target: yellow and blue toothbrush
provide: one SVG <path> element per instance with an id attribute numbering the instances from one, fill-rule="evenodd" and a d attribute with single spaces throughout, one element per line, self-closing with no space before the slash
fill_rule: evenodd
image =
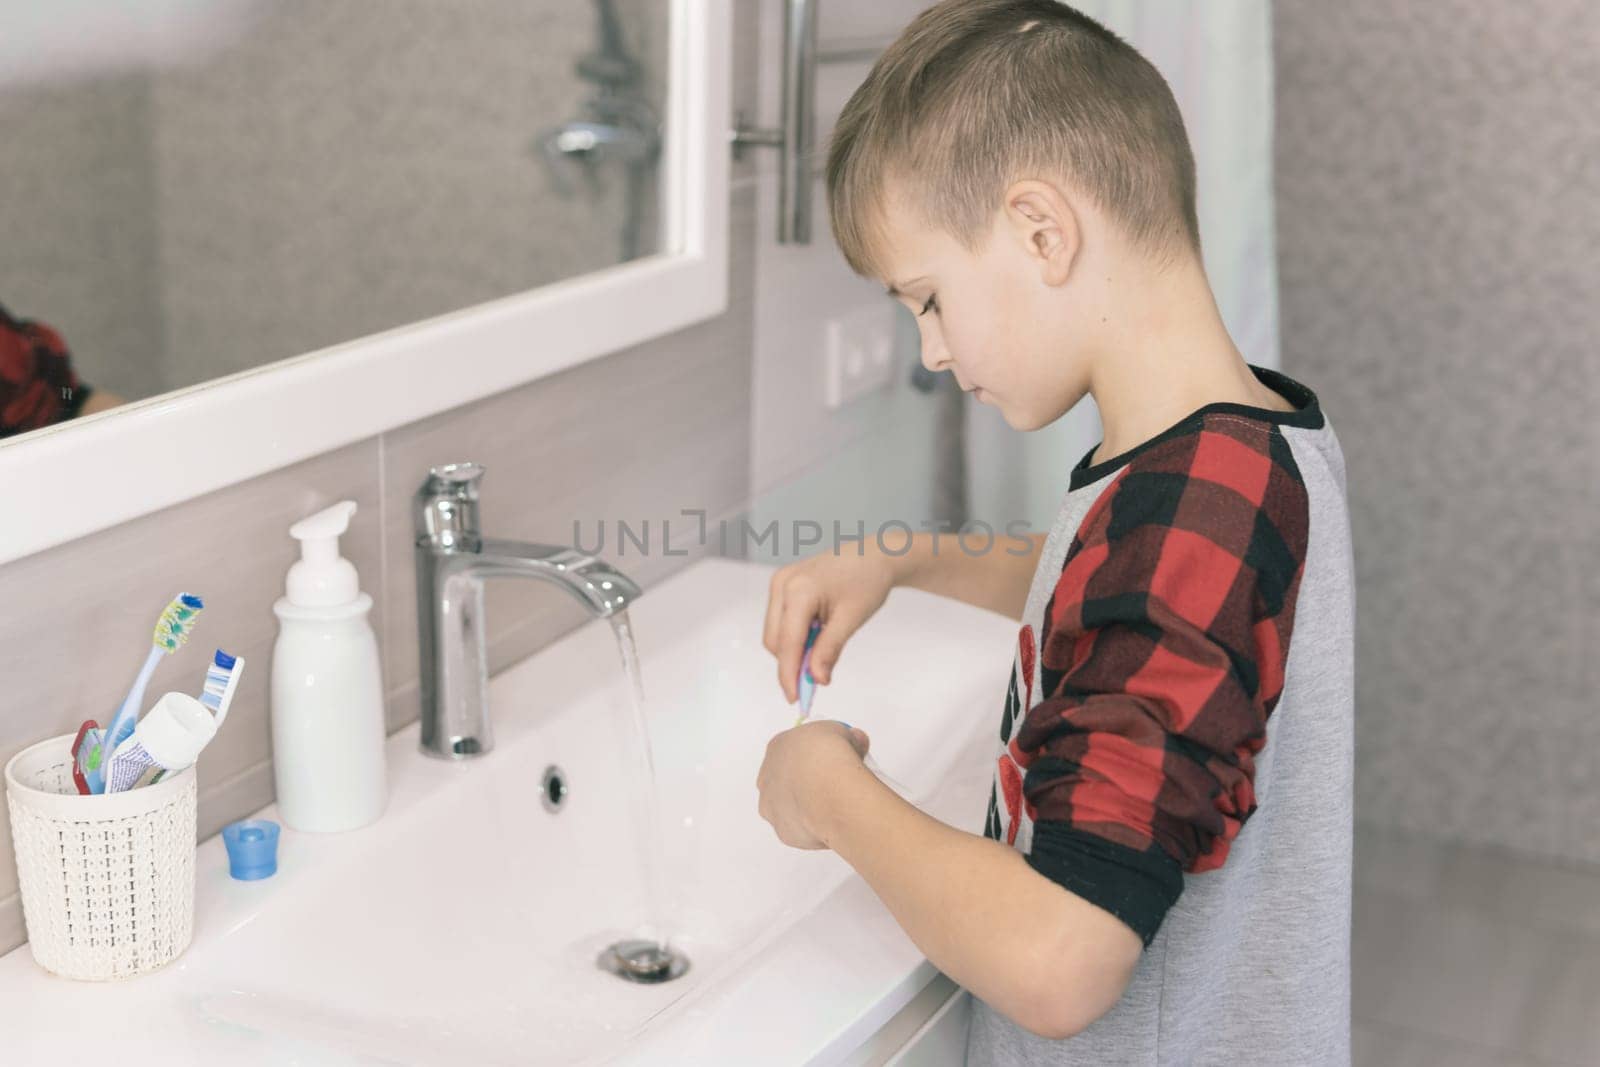
<path id="1" fill-rule="evenodd" d="M 176 650 L 186 642 L 204 605 L 201 597 L 181 592 L 165 607 L 155 626 L 152 647 L 132 687 L 104 732 L 101 747 L 101 766 L 106 766 L 119 744 L 133 733 L 147 685 L 160 659 Z"/>

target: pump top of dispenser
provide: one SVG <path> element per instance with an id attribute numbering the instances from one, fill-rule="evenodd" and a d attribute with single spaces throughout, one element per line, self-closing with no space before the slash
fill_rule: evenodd
<path id="1" fill-rule="evenodd" d="M 357 509 L 356 501 L 346 499 L 302 520 L 290 527 L 289 534 L 301 542 L 301 559 L 289 569 L 286 581 L 287 602 L 298 607 L 331 607 L 349 604 L 360 596 L 358 576 L 354 566 L 339 554 L 338 538 L 347 530 L 350 519 Z"/>

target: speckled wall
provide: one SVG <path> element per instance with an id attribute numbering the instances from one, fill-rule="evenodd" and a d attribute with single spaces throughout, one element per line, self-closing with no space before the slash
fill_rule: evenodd
<path id="1" fill-rule="evenodd" d="M 1600 427 L 1594 416 L 1600 393 L 1600 111 L 1600 5 L 1588 0 L 1535 0 L 1514 4 L 1283 0 L 1275 5 L 1277 194 L 1284 368 L 1320 392 L 1347 455 L 1357 570 L 1357 820 L 1565 858 L 1600 862 Z"/>
<path id="2" fill-rule="evenodd" d="M 618 168 L 603 168 L 604 192 L 558 194 L 540 154 L 540 135 L 579 115 L 596 86 L 577 77 L 576 62 L 598 46 L 594 4 L 561 0 L 478 0 L 450 5 L 428 0 L 298 0 L 263 7 L 249 32 L 214 63 L 166 72 L 155 86 L 167 329 L 166 380 L 178 385 L 330 345 L 616 264 L 626 190 Z M 650 0 L 627 0 L 618 10 L 629 50 L 646 71 L 642 93 L 660 109 L 665 83 L 664 7 Z M 658 215 L 644 221 L 649 253 Z M 273 103 L 265 110 L 254 101 L 264 93 Z M 653 204 L 654 185 L 640 199 Z"/>
<path id="3" fill-rule="evenodd" d="M 156 174 L 151 155 L 150 77 L 144 72 L 125 70 L 77 80 L 32 84 L 0 79 L 0 143 L 6 152 L 0 170 L 0 303 L 16 316 L 58 324 L 73 352 L 75 366 L 82 379 L 125 397 L 143 397 L 167 390 L 162 363 L 163 341 L 160 277 L 151 267 L 157 258 Z"/>

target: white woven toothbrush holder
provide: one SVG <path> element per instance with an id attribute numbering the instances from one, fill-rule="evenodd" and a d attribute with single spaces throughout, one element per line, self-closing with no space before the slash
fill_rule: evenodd
<path id="1" fill-rule="evenodd" d="M 79 795 L 72 779 L 74 733 L 57 736 L 22 750 L 5 765 L 5 785 L 30 952 L 41 967 L 62 977 L 84 980 L 119 980 L 158 969 L 183 953 L 192 939 L 194 907 L 197 791 L 194 766 L 154 784 L 111 795 Z"/>

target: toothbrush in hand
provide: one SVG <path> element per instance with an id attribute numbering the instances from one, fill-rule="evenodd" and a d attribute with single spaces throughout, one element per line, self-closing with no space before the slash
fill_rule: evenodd
<path id="1" fill-rule="evenodd" d="M 821 628 L 821 621 L 813 620 L 810 625 L 803 652 L 797 684 L 799 715 L 794 725 L 799 726 L 808 718 L 815 689 L 815 681 L 809 670 L 810 659 L 814 645 Z"/>
<path id="2" fill-rule="evenodd" d="M 148 683 L 161 657 L 171 653 L 185 643 L 204 605 L 201 597 L 181 592 L 163 611 L 155 627 L 152 647 L 141 670 L 128 694 L 103 733 L 101 750 L 103 758 L 114 754 L 117 746 L 132 734 Z"/>
<path id="3" fill-rule="evenodd" d="M 795 724 L 796 728 L 808 720 L 815 691 L 815 682 L 809 670 L 811 654 L 821 627 L 820 621 L 812 620 L 801 659 L 797 685 L 800 713 Z M 863 762 L 868 769 L 909 803 L 914 803 L 908 789 L 885 772 L 870 753 L 863 755 Z M 849 728 L 849 723 L 842 724 Z"/>

